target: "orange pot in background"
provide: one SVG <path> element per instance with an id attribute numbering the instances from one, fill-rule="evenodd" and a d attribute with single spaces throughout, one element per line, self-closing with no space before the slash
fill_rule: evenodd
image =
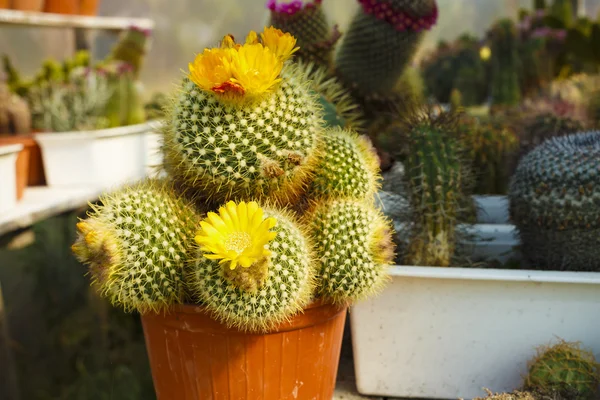
<path id="1" fill-rule="evenodd" d="M 44 10 L 45 0 L 10 0 L 11 4 L 11 8 L 15 10 L 26 11 L 42 12 Z"/>
<path id="2" fill-rule="evenodd" d="M 22 144 L 23 148 L 17 157 L 17 196 L 20 200 L 25 187 L 30 186 L 38 186 L 46 184 L 42 161 L 41 150 L 31 134 L 26 135 L 0 136 L 0 144 Z"/>
<path id="3" fill-rule="evenodd" d="M 177 306 L 168 315 L 156 314 L 141 316 L 157 400 L 279 400 L 298 399 L 330 400 L 334 392 L 347 307 L 324 304 L 314 304 L 300 314 L 268 334 L 247 334 L 234 329 L 227 328 L 210 317 L 202 307 L 189 305 Z"/>
<path id="4" fill-rule="evenodd" d="M 44 11 L 49 13 L 68 14 L 78 14 L 79 10 L 79 6 L 80 0 L 45 0 L 45 6 Z"/>
<path id="5" fill-rule="evenodd" d="M 0 9 L 10 9 L 11 7 L 11 0 L 0 0 Z"/>
<path id="6" fill-rule="evenodd" d="M 91 16 L 95 16 L 97 15 L 98 7 L 100 0 L 80 0 L 79 7 L 79 13 L 80 15 Z"/>

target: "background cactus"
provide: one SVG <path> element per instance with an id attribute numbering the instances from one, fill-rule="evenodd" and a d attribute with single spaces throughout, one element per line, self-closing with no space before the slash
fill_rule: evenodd
<path id="1" fill-rule="evenodd" d="M 171 125 L 165 130 L 166 159 L 179 179 L 205 196 L 218 202 L 231 197 L 270 197 L 274 199 L 291 200 L 299 195 L 317 158 L 317 149 L 321 134 L 321 109 L 316 94 L 310 90 L 309 82 L 297 67 L 289 65 L 284 68 L 281 84 L 276 91 L 257 104 L 228 104 L 217 101 L 212 93 L 205 92 L 186 78 L 172 108 Z"/>
<path id="2" fill-rule="evenodd" d="M 8 85 L 4 83 L 0 83 L 0 134 L 4 134 L 9 133 L 14 134 L 29 133 L 31 130 L 31 113 L 27 102 L 17 95 L 10 92 Z"/>
<path id="3" fill-rule="evenodd" d="M 127 311 L 136 310 L 141 313 L 163 310 L 171 305 L 182 301 L 184 293 L 183 277 L 185 264 L 193 250 L 193 239 L 198 220 L 192 208 L 174 195 L 173 190 L 166 183 L 159 181 L 145 181 L 102 196 L 102 205 L 93 206 L 93 211 L 87 219 L 78 223 L 78 237 L 72 248 L 78 259 L 89 267 L 93 282 L 104 296 L 108 297 L 114 305 L 120 305 Z"/>
<path id="4" fill-rule="evenodd" d="M 543 394 L 556 394 L 565 400 L 592 400 L 598 398 L 598 386 L 600 382 L 600 367 L 592 353 L 581 348 L 579 343 L 570 343 L 563 341 L 553 346 L 539 348 L 537 358 L 530 362 L 529 370 L 525 382 L 525 388 L 537 391 Z"/>
<path id="5" fill-rule="evenodd" d="M 324 133 L 323 146 L 321 159 L 316 165 L 309 192 L 313 198 L 350 198 L 360 200 L 371 198 L 379 188 L 379 161 L 376 153 L 369 140 L 365 137 L 360 137 L 353 132 L 343 130 L 339 128 L 329 128 Z"/>
<path id="6" fill-rule="evenodd" d="M 278 235 L 268 244 L 272 254 L 266 258 L 258 261 L 248 268 L 239 267 L 233 270 L 220 265 L 218 261 L 198 256 L 188 279 L 191 290 L 199 301 L 203 303 L 218 320 L 244 331 L 265 331 L 286 320 L 304 308 L 311 301 L 314 284 L 314 260 L 312 247 L 306 234 L 290 213 L 280 209 L 264 207 L 264 218 L 274 217 L 277 222 L 273 230 Z"/>
<path id="7" fill-rule="evenodd" d="M 425 31 L 431 28 L 437 22 L 438 10 L 435 0 L 378 0 L 374 1 L 360 0 L 361 7 L 353 19 L 341 42 L 335 61 L 335 68 L 342 81 L 349 87 L 356 89 L 360 97 L 387 96 L 391 95 L 397 82 L 416 52 Z"/>
<path id="8" fill-rule="evenodd" d="M 600 245 L 599 207 L 600 167 L 600 132 L 587 132 L 550 139 L 527 154 L 520 162 L 511 182 L 509 193 L 511 219 L 518 229 L 521 238 L 523 255 L 533 268 L 557 270 L 592 271 L 600 271 L 600 261 L 597 255 L 597 250 Z"/>
<path id="9" fill-rule="evenodd" d="M 289 2 L 273 0 L 268 0 L 267 5 L 270 11 L 270 20 L 268 24 L 283 31 L 292 34 L 297 40 L 298 46 L 301 48 L 295 57 L 308 62 L 313 62 L 326 67 L 330 67 L 335 46 L 340 36 L 337 25 L 331 27 L 327 17 L 321 6 L 322 0 L 316 0 L 303 3 L 297 0 Z"/>
<path id="10" fill-rule="evenodd" d="M 105 105 L 104 116 L 108 121 L 108 127 L 116 127 L 143 123 L 146 119 L 146 114 L 144 105 L 141 99 L 141 84 L 134 77 L 134 72 L 130 64 L 122 62 L 113 62 L 104 66 L 102 70 L 106 75 L 108 85 L 111 94 Z"/>
<path id="11" fill-rule="evenodd" d="M 491 89 L 492 102 L 493 106 L 514 106 L 520 103 L 521 97 L 521 91 L 519 79 L 520 59 L 519 60 L 517 34 L 514 22 L 509 19 L 503 19 L 494 25 L 491 31 L 491 52 L 492 66 Z"/>
<path id="12" fill-rule="evenodd" d="M 578 120 L 567 117 L 560 116 L 552 113 L 543 113 L 537 115 L 528 123 L 527 123 L 520 136 L 520 153 L 522 157 L 525 154 L 541 144 L 546 140 L 555 137 L 576 133 L 584 130 L 583 124 Z"/>
<path id="13" fill-rule="evenodd" d="M 104 62 L 122 61 L 128 64 L 132 67 L 134 79 L 138 79 L 141 68 L 147 51 L 149 47 L 149 39 L 151 31 L 133 26 L 122 33 L 117 42 Z"/>
<path id="14" fill-rule="evenodd" d="M 357 301 L 380 291 L 388 279 L 386 272 L 387 266 L 394 258 L 394 246 L 391 239 L 393 230 L 389 221 L 375 209 L 373 205 L 363 201 L 335 199 L 318 203 L 304 218 L 314 236 L 315 241 L 318 245 L 317 256 L 320 261 L 317 275 L 318 295 L 336 303 L 345 303 Z"/>

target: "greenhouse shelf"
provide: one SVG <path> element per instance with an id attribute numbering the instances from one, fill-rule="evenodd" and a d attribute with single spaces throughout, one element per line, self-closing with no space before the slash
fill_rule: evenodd
<path id="1" fill-rule="evenodd" d="M 77 28 L 92 29 L 113 30 L 117 31 L 127 29 L 133 25 L 142 29 L 154 29 L 154 20 L 143 18 L 116 17 L 71 15 L 37 12 L 32 12 L 4 9 L 0 9 L 0 24 L 8 24 L 24 26 L 39 26 L 63 28 Z"/>

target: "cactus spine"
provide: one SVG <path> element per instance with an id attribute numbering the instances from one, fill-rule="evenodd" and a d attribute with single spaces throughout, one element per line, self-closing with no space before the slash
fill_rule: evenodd
<path id="1" fill-rule="evenodd" d="M 172 189 L 166 183 L 159 181 L 145 181 L 119 190 L 101 197 L 102 205 L 93 206 L 93 213 L 78 224 L 78 237 L 72 248 L 78 259 L 89 267 L 93 282 L 104 296 L 108 297 L 113 304 L 122 306 L 126 311 L 136 310 L 141 313 L 164 310 L 171 305 L 182 301 L 184 292 L 183 278 L 185 263 L 193 249 L 193 238 L 197 223 L 197 219 L 191 207 L 175 196 Z"/>
<path id="2" fill-rule="evenodd" d="M 592 271 L 600 271 L 600 261 L 596 254 L 600 243 L 600 217 L 598 205 L 600 201 L 600 132 L 587 132 L 554 138 L 546 141 L 522 158 L 512 179 L 509 191 L 510 215 L 520 234 L 524 255 L 534 268 L 557 270 Z"/>
<path id="3" fill-rule="evenodd" d="M 491 33 L 492 73 L 491 91 L 493 106 L 513 106 L 518 104 L 521 99 L 521 90 L 519 80 L 519 73 L 520 63 L 517 44 L 517 34 L 515 24 L 509 19 L 505 19 L 498 22 L 492 29 Z"/>

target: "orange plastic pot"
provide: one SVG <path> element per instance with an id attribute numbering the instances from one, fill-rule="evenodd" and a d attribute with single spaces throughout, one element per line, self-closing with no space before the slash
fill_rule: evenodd
<path id="1" fill-rule="evenodd" d="M 100 0 L 81 0 L 79 6 L 79 14 L 82 15 L 91 16 L 95 16 L 97 15 L 98 7 Z"/>
<path id="2" fill-rule="evenodd" d="M 44 11 L 49 13 L 68 14 L 78 14 L 79 10 L 79 6 L 80 0 L 45 0 L 45 6 Z"/>
<path id="3" fill-rule="evenodd" d="M 0 9 L 10 9 L 11 7 L 11 1 L 9 0 L 0 0 Z"/>
<path id="4" fill-rule="evenodd" d="M 157 400 L 285 400 L 290 399 L 331 400 L 334 391 L 347 307 L 316 303 L 286 323 L 266 334 L 249 334 L 228 328 L 214 320 L 202 307 L 186 305 L 176 307 L 167 315 L 144 315 L 142 320 Z"/>
<path id="5" fill-rule="evenodd" d="M 25 135 L 0 136 L 0 145 L 3 144 L 7 145 L 12 144 L 22 144 L 24 149 L 19 152 L 17 158 L 17 195 L 20 200 L 25 187 L 30 186 L 36 186 L 45 185 L 46 183 L 41 152 L 41 149 L 30 133 Z"/>
<path id="6" fill-rule="evenodd" d="M 44 8 L 44 0 L 11 0 L 11 8 L 15 10 L 41 12 Z"/>

